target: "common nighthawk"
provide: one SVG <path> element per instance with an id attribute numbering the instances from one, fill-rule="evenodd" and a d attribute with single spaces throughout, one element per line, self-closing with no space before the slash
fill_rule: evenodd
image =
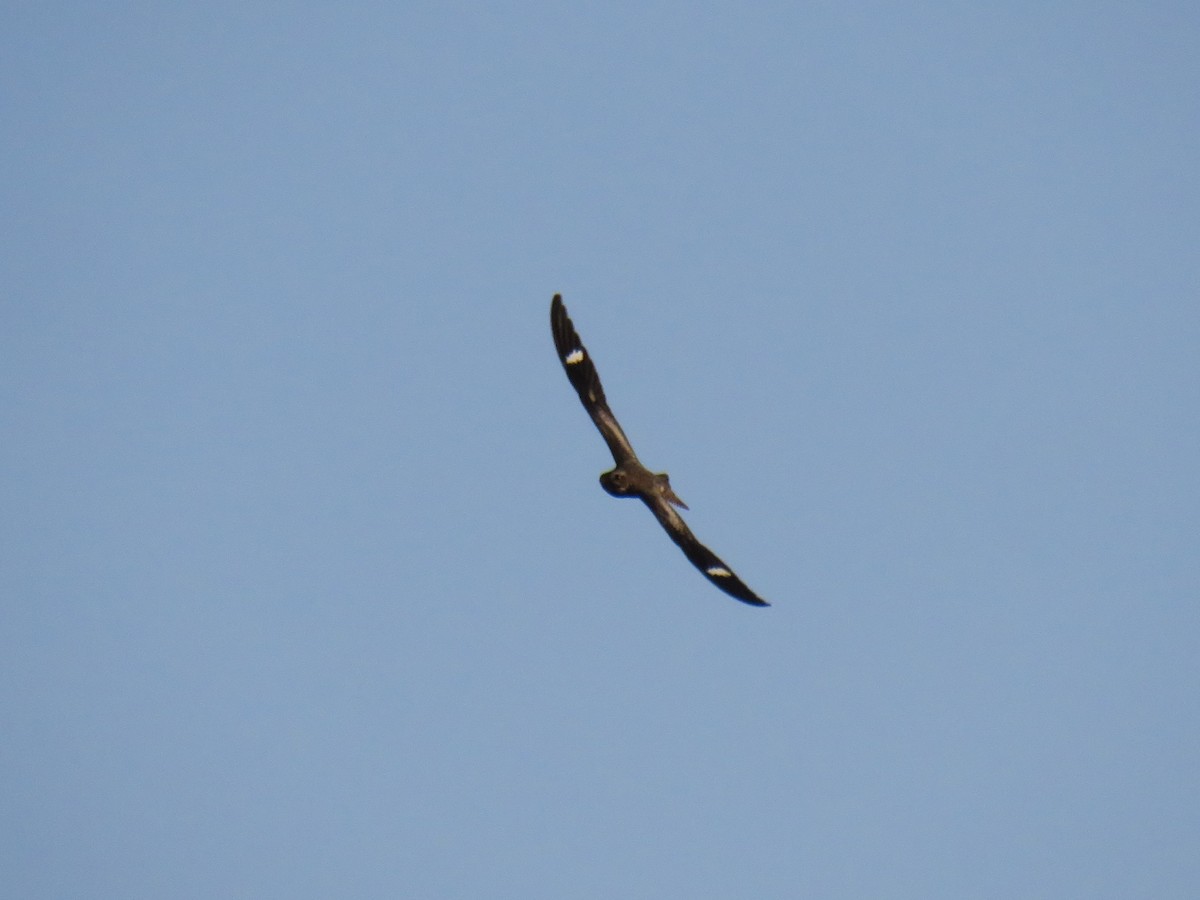
<path id="1" fill-rule="evenodd" d="M 557 352 L 571 383 L 611 451 L 616 464 L 613 469 L 600 475 L 601 487 L 615 497 L 638 497 L 646 504 L 664 529 L 685 555 L 711 582 L 730 595 L 748 604 L 759 606 L 769 605 L 746 586 L 723 561 L 698 541 L 674 507 L 689 508 L 672 490 L 667 473 L 652 473 L 639 461 L 629 441 L 608 406 L 598 374 L 569 317 L 560 295 L 555 294 L 551 307 L 551 326 Z"/>

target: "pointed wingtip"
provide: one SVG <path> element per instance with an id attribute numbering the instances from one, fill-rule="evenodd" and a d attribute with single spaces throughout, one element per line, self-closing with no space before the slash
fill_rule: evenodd
<path id="1" fill-rule="evenodd" d="M 748 605 L 756 607 L 770 607 L 770 603 L 760 598 L 747 589 L 749 596 L 745 596 L 740 594 L 732 594 L 736 599 Z"/>

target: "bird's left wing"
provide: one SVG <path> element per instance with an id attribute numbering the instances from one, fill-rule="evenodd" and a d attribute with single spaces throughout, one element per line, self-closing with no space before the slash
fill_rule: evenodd
<path id="1" fill-rule="evenodd" d="M 609 407 L 596 369 L 573 326 L 560 295 L 556 294 L 553 298 L 551 308 L 551 324 L 556 351 L 570 382 L 575 389 L 582 403 L 606 442 L 617 464 L 621 465 L 636 457 L 630 443 Z"/>

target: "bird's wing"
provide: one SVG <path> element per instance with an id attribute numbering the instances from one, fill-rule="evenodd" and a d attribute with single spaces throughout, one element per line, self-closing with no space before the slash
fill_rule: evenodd
<path id="1" fill-rule="evenodd" d="M 643 500 L 673 541 L 680 547 L 687 558 L 714 584 L 728 594 L 748 604 L 759 606 L 770 606 L 742 582 L 722 560 L 697 540 L 678 512 L 663 497 L 643 496 Z"/>
<path id="2" fill-rule="evenodd" d="M 596 369 L 573 326 L 560 295 L 555 294 L 551 307 L 551 326 L 557 353 L 567 375 L 579 398 L 606 442 L 617 464 L 620 465 L 637 458 L 630 443 L 607 404 L 604 392 Z"/>

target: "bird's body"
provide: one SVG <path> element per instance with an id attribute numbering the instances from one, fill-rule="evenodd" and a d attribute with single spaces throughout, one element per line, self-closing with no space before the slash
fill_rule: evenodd
<path id="1" fill-rule="evenodd" d="M 555 294 L 551 307 L 551 324 L 556 350 L 571 383 L 611 451 L 616 466 L 600 476 L 600 484 L 609 494 L 619 497 L 637 497 L 646 504 L 667 533 L 696 567 L 711 581 L 728 594 L 751 605 L 764 606 L 769 605 L 751 591 L 720 559 L 697 540 L 675 508 L 689 508 L 672 490 L 667 473 L 653 473 L 641 463 L 608 405 L 597 371 L 573 326 L 560 296 Z"/>

